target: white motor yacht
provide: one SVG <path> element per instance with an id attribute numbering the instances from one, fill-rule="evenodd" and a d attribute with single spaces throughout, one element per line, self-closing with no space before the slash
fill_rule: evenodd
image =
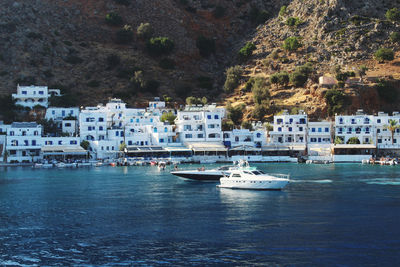
<path id="1" fill-rule="evenodd" d="M 289 182 L 289 175 L 281 174 L 267 174 L 260 170 L 254 167 L 250 167 L 246 161 L 244 164 L 239 164 L 239 168 L 231 170 L 229 176 L 225 176 L 220 179 L 220 185 L 217 186 L 221 188 L 242 189 L 265 190 L 280 190 L 284 188 Z"/>

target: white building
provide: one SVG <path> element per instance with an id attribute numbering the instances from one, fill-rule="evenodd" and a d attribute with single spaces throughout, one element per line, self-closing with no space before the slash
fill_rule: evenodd
<path id="1" fill-rule="evenodd" d="M 42 139 L 41 135 L 42 131 L 42 126 L 37 124 L 33 122 L 13 122 L 7 130 L 6 152 L 7 154 L 7 162 L 23 163 L 26 162 L 35 162 L 41 159 L 41 155 Z"/>
<path id="2" fill-rule="evenodd" d="M 52 120 L 56 123 L 58 128 L 59 128 L 60 132 L 69 134 L 71 136 L 76 136 L 78 132 L 78 122 L 80 111 L 78 107 L 72 107 L 68 108 L 60 107 L 49 107 L 46 111 L 46 113 L 45 118 L 48 120 Z"/>
<path id="3" fill-rule="evenodd" d="M 341 139 L 343 144 L 347 144 L 350 138 L 357 138 L 360 144 L 375 144 L 375 130 L 374 115 L 366 115 L 362 110 L 358 110 L 355 115 L 339 115 L 335 116 L 335 137 Z"/>
<path id="4" fill-rule="evenodd" d="M 193 106 L 186 106 L 184 110 L 177 112 L 177 116 L 175 120 L 175 123 L 177 127 L 176 131 L 179 135 L 179 139 L 182 143 L 199 142 L 221 142 L 223 138 L 222 137 L 221 125 L 222 119 L 225 115 L 225 109 L 222 107 L 216 107 L 216 104 L 201 106 L 203 105 Z"/>
<path id="5" fill-rule="evenodd" d="M 332 141 L 333 127 L 333 122 L 325 121 L 320 122 L 308 122 L 307 147 L 307 151 L 308 159 L 313 160 L 317 160 L 332 161 L 331 155 L 333 140 Z"/>
<path id="6" fill-rule="evenodd" d="M 12 94 L 12 98 L 16 100 L 16 104 L 25 107 L 32 108 L 37 105 L 39 105 L 48 108 L 48 98 L 52 95 L 60 96 L 60 89 L 50 89 L 46 86 L 33 86 L 35 85 L 27 86 L 21 86 L 17 85 L 17 94 Z"/>
<path id="7" fill-rule="evenodd" d="M 274 117 L 273 131 L 270 132 L 270 143 L 274 144 L 289 145 L 306 145 L 307 125 L 307 114 L 304 113 L 304 111 L 299 111 L 299 114 L 291 115 L 285 110 L 282 115 L 278 115 Z"/>

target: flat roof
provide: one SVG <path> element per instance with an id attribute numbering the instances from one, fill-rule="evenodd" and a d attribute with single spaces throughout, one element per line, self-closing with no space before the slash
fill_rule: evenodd
<path id="1" fill-rule="evenodd" d="M 72 145 L 70 146 L 43 146 L 42 148 L 42 152 L 45 154 L 86 154 L 87 152 L 85 149 L 78 145 Z"/>
<path id="2" fill-rule="evenodd" d="M 376 147 L 375 145 L 371 144 L 337 144 L 332 147 L 335 149 L 344 149 L 349 148 L 366 149 L 375 149 Z"/>

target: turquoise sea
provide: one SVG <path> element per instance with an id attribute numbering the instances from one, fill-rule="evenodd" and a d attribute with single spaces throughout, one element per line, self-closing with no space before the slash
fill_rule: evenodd
<path id="1" fill-rule="evenodd" d="M 217 183 L 186 181 L 150 166 L 138 167 L 111 167 L 72 169 L 54 169 L 6 168 L 0 169 L 0 266 L 110 266 L 163 265 L 213 265 L 246 266 L 250 265 L 297 266 L 400 266 L 400 166 L 363 166 L 359 164 L 316 165 L 294 164 L 253 164 L 266 172 L 291 174 L 292 182 L 282 191 L 253 191 L 222 189 L 216 187 Z M 200 165 L 182 165 L 183 168 L 196 168 Z"/>

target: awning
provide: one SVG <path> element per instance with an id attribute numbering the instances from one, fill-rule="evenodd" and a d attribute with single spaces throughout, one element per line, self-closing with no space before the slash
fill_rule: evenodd
<path id="1" fill-rule="evenodd" d="M 191 152 L 192 150 L 188 148 L 184 147 L 166 147 L 165 150 L 171 152 Z"/>
<path id="2" fill-rule="evenodd" d="M 237 146 L 230 149 L 230 151 L 261 151 L 261 148 L 257 148 L 252 146 L 242 145 L 241 146 Z"/>
<path id="3" fill-rule="evenodd" d="M 262 151 L 287 151 L 291 149 L 287 146 L 269 146 L 267 147 L 262 147 Z"/>
<path id="4" fill-rule="evenodd" d="M 221 152 L 226 152 L 227 150 L 227 148 L 221 143 L 202 143 L 198 142 L 200 143 L 192 143 L 188 144 L 188 147 L 192 149 L 193 151 L 198 152 L 204 152 L 209 151 L 216 152 L 214 151 Z"/>
<path id="5" fill-rule="evenodd" d="M 165 152 L 167 151 L 163 148 L 158 146 L 128 146 L 127 148 L 127 152 L 143 153 L 160 152 Z"/>
<path id="6" fill-rule="evenodd" d="M 42 147 L 42 151 L 44 155 L 84 155 L 88 152 L 80 146 L 78 145 L 74 146 L 44 146 Z"/>

